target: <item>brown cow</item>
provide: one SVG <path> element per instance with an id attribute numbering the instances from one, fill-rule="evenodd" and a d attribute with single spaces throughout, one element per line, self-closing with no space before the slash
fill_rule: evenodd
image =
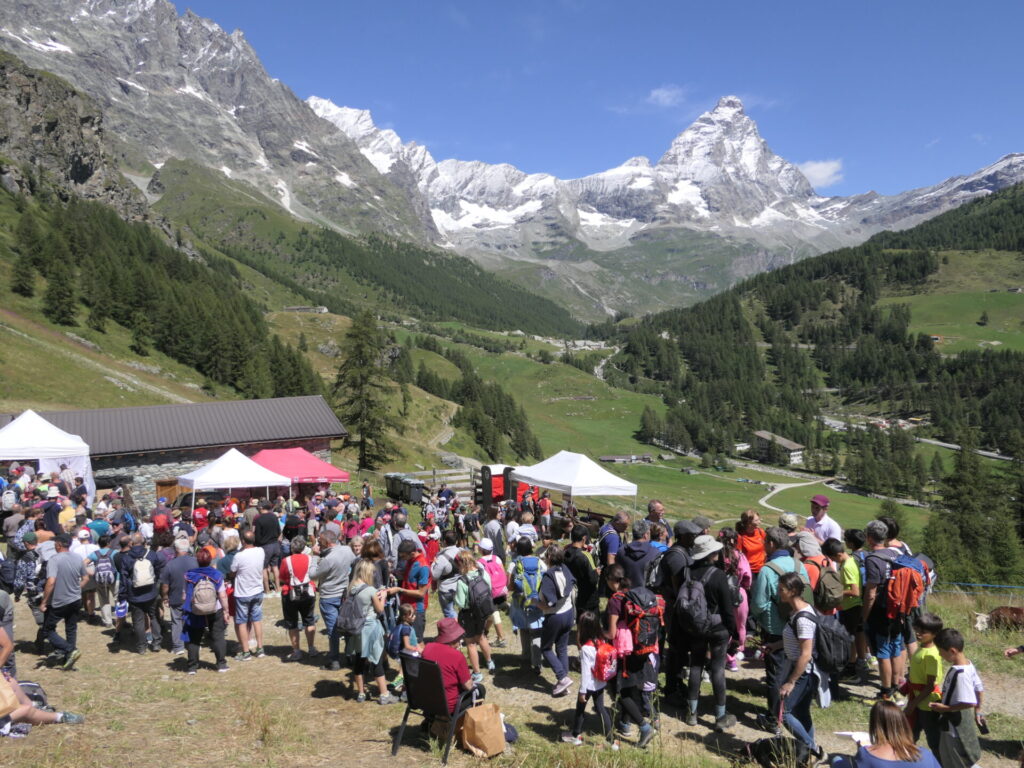
<path id="1" fill-rule="evenodd" d="M 975 612 L 976 621 L 975 626 L 976 631 L 984 631 L 988 629 L 1024 629 L 1024 607 L 1001 606 L 994 609 L 987 614 Z"/>

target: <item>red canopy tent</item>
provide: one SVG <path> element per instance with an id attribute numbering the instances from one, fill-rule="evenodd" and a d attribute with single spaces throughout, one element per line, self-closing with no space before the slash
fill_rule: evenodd
<path id="1" fill-rule="evenodd" d="M 268 469 L 291 478 L 292 483 L 319 483 L 344 482 L 350 479 L 349 473 L 333 466 L 300 447 L 284 449 L 265 449 L 251 457 L 254 462 Z"/>

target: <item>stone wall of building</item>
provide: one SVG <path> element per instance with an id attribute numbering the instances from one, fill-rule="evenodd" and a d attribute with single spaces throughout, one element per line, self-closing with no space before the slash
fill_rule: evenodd
<path id="1" fill-rule="evenodd" d="M 150 509 L 157 503 L 157 481 L 171 480 L 194 471 L 225 453 L 229 448 L 223 447 L 207 448 L 114 456 L 93 457 L 93 470 L 100 488 L 107 487 L 104 478 L 110 478 L 123 487 L 128 487 L 137 506 L 144 511 Z M 323 439 L 247 444 L 234 446 L 245 455 L 251 456 L 263 449 L 302 447 L 327 463 L 331 460 L 330 440 Z"/>

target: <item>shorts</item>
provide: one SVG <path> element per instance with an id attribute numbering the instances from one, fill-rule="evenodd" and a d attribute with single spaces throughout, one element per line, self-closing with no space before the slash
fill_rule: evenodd
<path id="1" fill-rule="evenodd" d="M 262 621 L 263 615 L 262 607 L 263 599 L 263 594 L 250 597 L 241 597 L 235 596 L 235 624 L 244 624 Z"/>
<path id="2" fill-rule="evenodd" d="M 901 627 L 893 627 L 887 624 L 880 626 L 873 626 L 869 621 L 865 628 L 866 635 L 873 655 L 881 661 L 898 657 L 902 652 L 904 647 Z"/>
<path id="3" fill-rule="evenodd" d="M 287 595 L 283 595 L 282 600 L 282 605 L 285 629 L 293 630 L 315 626 L 319 620 L 315 612 L 315 598 L 304 600 L 294 601 Z"/>
<path id="4" fill-rule="evenodd" d="M 550 529 L 552 521 L 551 515 L 547 514 L 541 516 L 541 524 L 545 529 Z"/>
<path id="5" fill-rule="evenodd" d="M 861 606 L 856 606 L 851 608 L 839 611 L 839 620 L 842 626 L 852 635 L 863 630 L 863 618 Z"/>
<path id="6" fill-rule="evenodd" d="M 458 613 L 458 622 L 465 631 L 467 638 L 476 638 L 484 632 L 486 621 L 479 621 L 470 610 L 464 609 Z"/>
<path id="7" fill-rule="evenodd" d="M 276 541 L 261 546 L 265 553 L 264 564 L 265 569 L 279 567 L 281 560 L 281 549 L 280 542 Z"/>

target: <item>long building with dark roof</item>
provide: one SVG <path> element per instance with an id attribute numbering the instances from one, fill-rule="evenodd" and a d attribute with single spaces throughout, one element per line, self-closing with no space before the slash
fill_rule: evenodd
<path id="1" fill-rule="evenodd" d="M 98 488 L 118 486 L 128 489 L 139 507 L 149 508 L 159 496 L 175 497 L 178 490 L 176 478 L 194 470 L 233 447 L 250 456 L 265 448 L 301 447 L 330 462 L 330 441 L 346 437 L 348 433 L 322 396 L 310 396 L 70 411 L 39 412 L 42 417 L 64 431 L 78 435 L 88 443 Z M 18 415 L 0 415 L 0 429 Z"/>

